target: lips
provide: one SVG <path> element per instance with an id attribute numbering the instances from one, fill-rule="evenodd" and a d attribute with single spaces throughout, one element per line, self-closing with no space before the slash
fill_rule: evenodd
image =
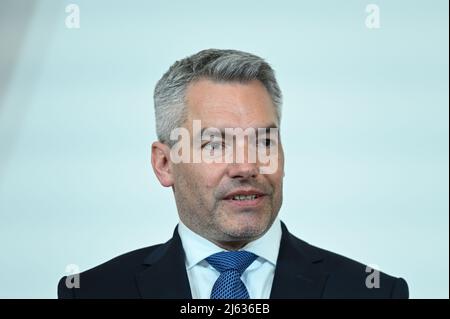
<path id="1" fill-rule="evenodd" d="M 223 199 L 226 200 L 234 200 L 239 201 L 250 200 L 254 200 L 258 198 L 266 195 L 265 193 L 255 189 L 237 189 L 227 194 Z"/>
<path id="2" fill-rule="evenodd" d="M 229 205 L 234 209 L 256 209 L 261 208 L 266 198 L 266 194 L 263 193 L 257 190 L 236 190 L 224 197 L 224 202 Z"/>

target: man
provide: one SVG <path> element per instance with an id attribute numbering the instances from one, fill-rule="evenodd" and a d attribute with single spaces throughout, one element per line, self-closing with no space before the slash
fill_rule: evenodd
<path id="1" fill-rule="evenodd" d="M 211 49 L 202 51 L 174 63 L 156 85 L 154 96 L 158 141 L 152 144 L 152 167 L 162 186 L 172 188 L 180 220 L 169 242 L 127 253 L 79 275 L 79 288 L 71 288 L 71 278 L 64 277 L 59 281 L 58 294 L 60 298 L 228 298 L 234 299 L 258 298 L 408 298 L 408 287 L 405 281 L 376 271 L 350 259 L 310 245 L 291 234 L 277 216 L 281 206 L 284 171 L 284 154 L 278 130 L 281 116 L 281 92 L 272 69 L 265 61 L 254 55 L 240 51 Z"/>

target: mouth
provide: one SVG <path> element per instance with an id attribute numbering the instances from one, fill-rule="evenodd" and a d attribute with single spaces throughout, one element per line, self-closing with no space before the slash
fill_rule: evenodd
<path id="1" fill-rule="evenodd" d="M 267 194 L 254 190 L 248 190 L 244 191 L 236 191 L 224 197 L 224 201 L 229 204 L 234 206 L 243 207 L 256 207 L 260 205 L 265 198 Z"/>

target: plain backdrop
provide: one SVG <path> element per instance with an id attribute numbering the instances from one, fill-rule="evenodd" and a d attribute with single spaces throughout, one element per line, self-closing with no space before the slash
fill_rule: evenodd
<path id="1" fill-rule="evenodd" d="M 412 298 L 449 298 L 449 200 L 448 1 L 359 1 L 210 1 L 53 1 L 9 1 L 0 1 L 0 298 L 55 298 L 58 279 L 65 274 L 67 265 L 74 264 L 83 271 L 128 251 L 168 240 L 178 219 L 171 189 L 161 187 L 150 166 L 150 144 L 156 139 L 152 96 L 155 83 L 174 61 L 206 48 L 230 48 L 252 52 L 266 59 L 275 69 L 284 97 L 281 132 L 286 156 L 285 199 L 279 215 L 292 233 L 312 244 L 379 267 L 387 273 L 406 278 Z M 72 2 L 80 7 L 80 29 L 70 29 L 65 26 L 66 6 Z M 366 7 L 370 2 L 379 5 L 381 29 L 371 29 L 366 26 Z"/>

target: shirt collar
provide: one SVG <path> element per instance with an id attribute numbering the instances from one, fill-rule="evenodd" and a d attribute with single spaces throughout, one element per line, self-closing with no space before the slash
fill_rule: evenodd
<path id="1" fill-rule="evenodd" d="M 185 252 L 187 269 L 190 269 L 211 255 L 225 250 L 217 245 L 196 233 L 183 224 L 180 219 L 178 227 L 178 232 Z M 261 237 L 247 244 L 239 250 L 245 250 L 251 252 L 273 264 L 275 266 L 277 261 L 282 232 L 281 227 L 281 223 L 277 217 L 266 233 Z"/>

